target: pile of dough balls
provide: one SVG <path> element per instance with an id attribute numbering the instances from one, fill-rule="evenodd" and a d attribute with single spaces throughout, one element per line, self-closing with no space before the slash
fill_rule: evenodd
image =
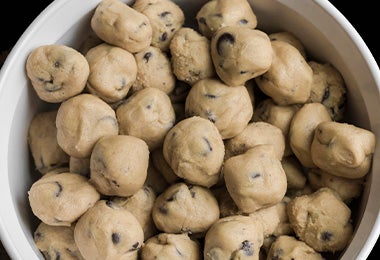
<path id="1" fill-rule="evenodd" d="M 312 60 L 301 42 L 293 32 L 283 31 L 268 33 L 260 29 L 254 11 L 246 0 L 211 0 L 203 3 L 196 15 L 197 28 L 186 27 L 184 11 L 172 0 L 137 0 L 130 6 L 119 0 L 101 0 L 92 14 L 90 34 L 78 48 L 57 44 L 39 46 L 32 50 L 26 61 L 26 73 L 37 96 L 52 109 L 37 113 L 31 121 L 28 133 L 28 143 L 38 177 L 27 192 L 31 210 L 40 222 L 34 233 L 35 243 L 46 259 L 253 259 L 322 259 L 326 256 L 337 257 L 348 245 L 356 228 L 352 210 L 353 200 L 360 198 L 371 164 L 375 146 L 375 135 L 369 130 L 344 122 L 347 89 L 341 73 L 330 62 Z"/>

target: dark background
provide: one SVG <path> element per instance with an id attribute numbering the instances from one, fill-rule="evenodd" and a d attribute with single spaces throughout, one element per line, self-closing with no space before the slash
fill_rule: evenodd
<path id="1" fill-rule="evenodd" d="M 362 38 L 371 52 L 378 64 L 380 64 L 380 40 L 378 35 L 380 24 L 379 13 L 377 7 L 377 1 L 355 1 L 331 0 L 330 2 L 344 15 L 353 26 Z M 6 4 L 2 5 L 2 9 L 5 11 L 0 17 L 0 28 L 1 32 L 0 37 L 0 51 L 2 55 L 6 55 L 7 51 L 9 51 L 27 27 L 38 15 L 44 8 L 52 2 L 51 0 L 37 0 L 33 1 L 6 1 Z M 0 259 L 7 259 L 5 254 L 0 246 Z M 373 252 L 368 259 L 375 259 L 375 253 Z M 380 243 L 379 240 L 374 249 L 380 249 Z"/>

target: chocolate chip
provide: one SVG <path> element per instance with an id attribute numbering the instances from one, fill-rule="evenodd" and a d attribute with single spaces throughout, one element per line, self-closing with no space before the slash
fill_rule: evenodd
<path id="1" fill-rule="evenodd" d="M 272 256 L 271 260 L 279 260 L 284 251 L 282 250 L 284 249 L 279 248 L 275 250 Z"/>
<path id="2" fill-rule="evenodd" d="M 159 207 L 158 208 L 159 212 L 166 215 L 167 213 L 168 215 L 168 209 L 163 205 Z"/>
<path id="3" fill-rule="evenodd" d="M 258 178 L 262 175 L 260 173 L 254 172 L 250 174 L 250 177 L 253 179 Z"/>
<path id="4" fill-rule="evenodd" d="M 62 185 L 57 181 L 54 183 L 58 186 L 58 190 L 55 195 L 57 197 L 59 197 L 60 196 L 63 189 Z"/>
<path id="5" fill-rule="evenodd" d="M 133 244 L 131 250 L 128 251 L 134 251 L 138 249 L 140 244 L 138 243 L 140 242 L 135 242 L 137 243 Z"/>
<path id="6" fill-rule="evenodd" d="M 321 102 L 322 103 L 327 99 L 329 98 L 330 94 L 330 89 L 328 85 L 325 89 Z"/>
<path id="7" fill-rule="evenodd" d="M 248 256 L 253 256 L 254 251 L 253 248 L 253 243 L 249 242 L 250 241 L 246 240 L 242 242 L 242 245 L 241 249 L 247 257 Z"/>
<path id="8" fill-rule="evenodd" d="M 167 33 L 165 32 L 161 35 L 160 40 L 163 41 L 167 40 Z"/>
<path id="9" fill-rule="evenodd" d="M 203 137 L 203 140 L 206 142 L 208 149 L 210 152 L 214 150 L 213 149 L 210 142 L 209 141 L 206 137 Z"/>
<path id="10" fill-rule="evenodd" d="M 56 68 L 60 68 L 61 65 L 59 61 L 56 61 L 54 64 L 55 69 Z"/>
<path id="11" fill-rule="evenodd" d="M 126 80 L 123 76 L 120 83 L 120 85 L 117 89 L 116 87 L 116 90 L 119 91 L 123 90 L 126 86 Z"/>
<path id="12" fill-rule="evenodd" d="M 117 187 L 121 187 L 120 186 L 116 180 L 111 180 L 111 183 Z"/>
<path id="13" fill-rule="evenodd" d="M 109 200 L 108 200 L 105 202 L 108 207 L 113 208 L 113 202 Z"/>
<path id="14" fill-rule="evenodd" d="M 216 13 L 218 14 L 214 14 L 214 16 L 219 17 L 220 17 L 220 18 L 224 16 L 220 13 Z"/>
<path id="15" fill-rule="evenodd" d="M 199 23 L 207 25 L 206 24 L 206 19 L 204 17 L 200 17 L 198 21 L 199 21 Z"/>
<path id="16" fill-rule="evenodd" d="M 35 240 L 39 240 L 43 238 L 43 234 L 40 232 L 35 232 L 34 234 L 34 238 Z"/>
<path id="17" fill-rule="evenodd" d="M 216 120 L 215 116 L 212 111 L 208 110 L 207 109 L 205 113 L 207 118 L 207 119 L 214 123 L 216 122 Z"/>
<path id="18" fill-rule="evenodd" d="M 182 254 L 178 248 L 176 247 L 175 246 L 176 251 L 179 256 L 182 256 Z"/>
<path id="19" fill-rule="evenodd" d="M 171 13 L 169 11 L 165 11 L 161 13 L 160 16 L 162 18 L 164 18 L 169 14 Z"/>
<path id="20" fill-rule="evenodd" d="M 113 244 L 118 244 L 120 241 L 120 235 L 117 233 L 112 233 L 112 240 Z"/>
<path id="21" fill-rule="evenodd" d="M 239 24 L 246 24 L 249 22 L 245 19 L 241 19 L 239 22 L 241 23 Z"/>
<path id="22" fill-rule="evenodd" d="M 171 202 L 175 200 L 176 198 L 176 193 L 173 194 L 173 195 L 166 199 L 167 202 Z"/>
<path id="23" fill-rule="evenodd" d="M 44 90 L 46 90 L 48 92 L 54 92 L 62 89 L 63 87 L 61 83 L 61 85 L 57 85 L 53 84 L 53 80 L 50 81 L 46 82 L 45 81 Z"/>
<path id="24" fill-rule="evenodd" d="M 235 43 L 235 39 L 233 35 L 229 33 L 223 33 L 218 39 L 216 45 L 217 51 L 219 55 L 223 55 L 223 50 L 225 45 L 229 45 L 231 46 Z"/>
<path id="25" fill-rule="evenodd" d="M 144 54 L 143 59 L 146 63 L 148 62 L 152 55 L 152 53 L 150 52 L 148 52 Z"/>
<path id="26" fill-rule="evenodd" d="M 321 233 L 321 239 L 324 241 L 331 241 L 331 239 L 333 235 L 333 234 L 327 231 L 325 231 Z"/>
<path id="27" fill-rule="evenodd" d="M 208 94 L 203 95 L 208 98 L 213 99 L 217 98 L 217 96 L 212 94 L 210 94 L 206 93 Z"/>
<path id="28" fill-rule="evenodd" d="M 240 71 L 240 74 L 244 74 L 248 73 L 248 71 Z"/>
<path id="29" fill-rule="evenodd" d="M 56 251 L 55 252 L 56 255 L 55 260 L 60 260 L 61 258 L 60 252 Z"/>
<path id="30" fill-rule="evenodd" d="M 149 104 L 145 107 L 148 109 L 151 109 L 151 104 Z"/>

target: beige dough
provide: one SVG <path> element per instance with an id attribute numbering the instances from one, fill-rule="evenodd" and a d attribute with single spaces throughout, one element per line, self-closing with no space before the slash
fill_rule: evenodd
<path id="1" fill-rule="evenodd" d="M 57 139 L 57 129 L 55 124 L 57 112 L 57 110 L 51 110 L 53 111 L 41 112 L 35 114 L 29 126 L 28 131 L 28 143 L 29 149 L 33 158 L 34 164 L 36 168 L 40 173 L 44 174 L 50 171 L 60 167 L 67 166 L 69 162 L 69 157 L 62 149 L 58 144 Z"/>
<path id="2" fill-rule="evenodd" d="M 187 97 L 185 105 L 185 113 L 189 116 L 199 116 L 207 119 L 214 123 L 221 135 L 223 139 L 228 139 L 233 137 L 240 133 L 245 129 L 253 115 L 253 109 L 250 97 L 246 87 L 244 86 L 230 87 L 218 79 L 202 79 L 193 85 Z"/>
<path id="3" fill-rule="evenodd" d="M 148 17 L 129 6 L 120 0 L 102 0 L 97 6 L 94 13 L 91 18 L 91 27 L 98 37 L 109 44 L 117 46 L 126 50 L 132 53 L 136 53 L 145 49 L 152 43 L 152 28 Z"/>
<path id="4" fill-rule="evenodd" d="M 99 260 L 110 259 L 123 259 L 128 260 L 137 259 L 138 250 L 143 246 L 144 236 L 143 229 L 134 215 L 127 210 L 114 204 L 106 200 L 99 200 L 96 204 L 85 213 L 78 221 L 74 230 L 74 238 L 78 248 L 85 259 Z"/>
<path id="5" fill-rule="evenodd" d="M 300 190 L 304 188 L 307 180 L 306 175 L 303 171 L 303 168 L 298 159 L 293 155 L 290 156 L 284 157 L 281 161 L 282 166 L 285 172 L 287 179 L 287 189 L 293 189 Z"/>
<path id="6" fill-rule="evenodd" d="M 93 147 L 100 138 L 107 135 L 117 135 L 119 131 L 115 112 L 111 107 L 97 96 L 90 94 L 84 93 L 69 99 L 61 104 L 58 110 L 56 119 L 57 135 L 57 140 L 59 145 L 65 152 L 71 156 L 79 158 L 89 158 Z"/>
<path id="7" fill-rule="evenodd" d="M 26 64 L 26 73 L 38 97 L 43 100 L 50 103 L 59 103 L 82 92 L 85 87 L 90 71 L 88 63 L 86 59 L 80 52 L 73 48 L 68 46 L 57 44 L 52 44 L 50 45 L 42 45 L 32 50 L 27 59 Z"/>
<path id="8" fill-rule="evenodd" d="M 143 187 L 145 181 L 147 176 L 147 170 L 149 162 L 149 151 L 146 143 L 142 140 L 136 137 L 125 135 L 117 135 L 115 136 L 106 136 L 100 139 L 94 147 L 90 160 L 90 166 L 91 172 L 90 183 L 92 183 L 101 194 L 112 196 L 130 196 L 134 194 Z"/>
<path id="9" fill-rule="evenodd" d="M 136 79 L 137 71 L 137 65 L 134 56 L 129 52 L 124 49 L 105 43 L 103 43 L 92 48 L 87 52 L 86 57 L 90 67 L 90 73 L 86 87 L 89 92 L 98 96 L 108 103 L 112 103 L 124 99 L 127 95 L 131 86 Z"/>
<path id="10" fill-rule="evenodd" d="M 157 170 L 161 173 L 163 178 L 169 183 L 172 184 L 179 181 L 180 179 L 174 172 L 166 161 L 164 157 L 162 147 L 161 147 L 151 152 L 151 156 L 152 163 Z"/>
<path id="11" fill-rule="evenodd" d="M 69 226 L 74 222 L 100 199 L 100 195 L 92 185 L 88 182 L 87 178 L 74 173 L 64 172 L 62 173 L 48 173 L 33 183 L 28 192 L 28 198 L 33 214 L 46 224 L 54 226 Z"/>
<path id="12" fill-rule="evenodd" d="M 290 44 L 296 48 L 307 61 L 307 56 L 305 48 L 303 44 L 299 38 L 296 35 L 289 31 L 277 31 L 279 32 L 275 32 L 268 35 L 271 41 L 284 41 Z"/>
<path id="13" fill-rule="evenodd" d="M 244 27 L 230 26 L 225 26 L 217 31 L 211 38 L 211 56 L 217 74 L 226 85 L 235 86 L 243 85 L 249 80 L 257 77 L 265 73 L 271 67 L 273 52 L 270 40 L 267 34 L 261 30 Z"/>
<path id="14" fill-rule="evenodd" d="M 194 116 L 183 120 L 172 127 L 165 138 L 163 146 L 163 154 L 165 159 L 173 170 L 175 174 L 189 183 L 210 187 L 216 184 L 220 178 L 220 173 L 224 158 L 224 144 L 221 136 L 215 125 L 210 120 Z"/>
<path id="15" fill-rule="evenodd" d="M 88 178 L 90 177 L 90 158 L 77 158 L 70 156 L 69 165 L 69 172 L 75 173 L 79 174 Z"/>
<path id="16" fill-rule="evenodd" d="M 152 188 L 156 194 L 157 195 L 161 194 L 164 191 L 171 185 L 167 182 L 159 170 L 156 169 L 153 164 L 151 157 L 150 158 L 147 172 L 147 176 L 144 185 Z"/>

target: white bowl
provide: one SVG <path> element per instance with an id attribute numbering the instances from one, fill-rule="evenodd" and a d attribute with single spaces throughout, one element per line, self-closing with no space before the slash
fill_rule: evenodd
<path id="1" fill-rule="evenodd" d="M 33 181 L 40 177 L 31 170 L 32 161 L 29 155 L 26 136 L 28 127 L 33 115 L 38 111 L 46 109 L 46 105 L 38 99 L 31 87 L 25 73 L 25 62 L 28 54 L 36 47 L 44 44 L 59 43 L 77 47 L 89 31 L 90 18 L 99 0 L 56 0 L 36 18 L 20 38 L 8 57 L 1 71 L 0 78 L 0 198 L 1 202 L 0 221 L 1 240 L 12 259 L 43 259 L 42 255 L 35 246 L 33 239 L 33 232 L 38 222 L 31 212 L 26 194 Z M 259 21 L 259 28 L 267 32 L 284 30 L 293 32 L 304 44 L 308 52 L 316 60 L 331 62 L 342 74 L 348 87 L 348 121 L 362 127 L 372 130 L 380 141 L 380 75 L 378 66 L 363 40 L 353 27 L 337 9 L 327 1 L 323 0 L 296 1 L 292 0 L 250 0 Z M 341 259 L 366 259 L 372 249 L 380 233 L 380 220 L 378 199 L 380 195 L 380 174 L 372 174 L 380 171 L 380 154 L 379 145 L 376 145 L 372 168 L 362 198 L 360 208 L 354 213 L 357 217 L 355 233 L 352 241 L 342 254 Z M 195 14 L 205 0 L 176 0 L 187 12 L 187 25 L 195 25 Z"/>

